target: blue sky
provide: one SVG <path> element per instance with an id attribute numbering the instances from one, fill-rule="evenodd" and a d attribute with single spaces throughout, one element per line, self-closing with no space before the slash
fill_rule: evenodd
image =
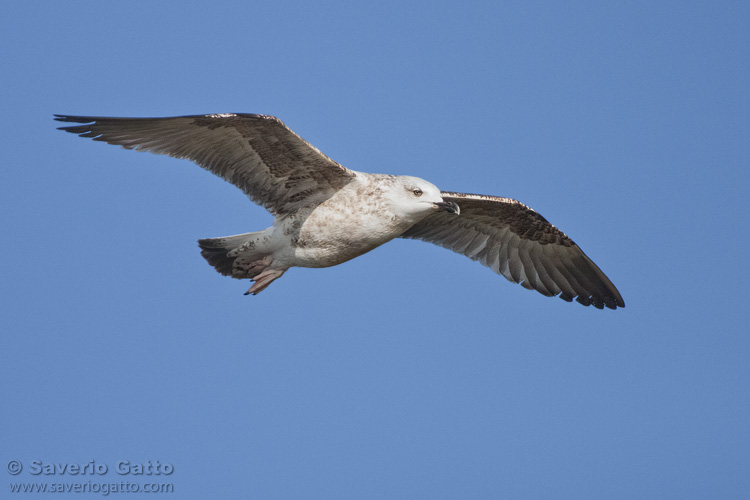
<path id="1" fill-rule="evenodd" d="M 748 225 L 749 81 L 747 2 L 339 2 L 182 2 L 9 3 L 0 19 L 4 161 L 0 170 L 2 334 L 0 338 L 0 460 L 25 467 L 17 476 L 2 470 L 6 482 L 112 482 L 123 479 L 174 483 L 175 494 L 134 494 L 132 498 L 611 498 L 746 498 L 750 487 L 750 343 L 744 299 L 749 271 L 742 236 Z M 122 116 L 163 116 L 222 112 L 272 113 L 331 157 L 354 170 L 422 176 L 443 189 L 513 197 L 531 206 L 572 237 L 618 286 L 628 307 L 601 311 L 528 292 L 459 255 L 416 241 L 396 240 L 360 258 L 330 269 L 293 269 L 257 297 L 242 296 L 248 284 L 220 276 L 200 257 L 196 239 L 264 229 L 272 217 L 232 186 L 185 161 L 123 150 L 56 131 L 52 113 Z M 110 468 L 106 476 L 32 475 L 32 462 L 86 464 L 93 460 Z M 171 463 L 170 476 L 118 476 L 113 469 L 119 461 Z"/>

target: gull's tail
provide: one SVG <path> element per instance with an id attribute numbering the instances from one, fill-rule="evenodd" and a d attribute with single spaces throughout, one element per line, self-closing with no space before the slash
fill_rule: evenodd
<path id="1" fill-rule="evenodd" d="M 239 265 L 243 262 L 253 262 L 264 258 L 270 254 L 265 248 L 258 248 L 263 231 L 224 237 L 201 239 L 197 241 L 201 250 L 201 254 L 220 274 L 239 279 L 253 278 L 256 273 L 244 265 Z"/>

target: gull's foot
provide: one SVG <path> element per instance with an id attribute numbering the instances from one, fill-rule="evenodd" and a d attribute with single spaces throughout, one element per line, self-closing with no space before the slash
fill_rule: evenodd
<path id="1" fill-rule="evenodd" d="M 253 294 L 251 295 L 256 295 L 266 288 L 275 280 L 281 277 L 286 272 L 272 269 L 266 269 L 252 279 L 254 283 L 244 295 Z"/>

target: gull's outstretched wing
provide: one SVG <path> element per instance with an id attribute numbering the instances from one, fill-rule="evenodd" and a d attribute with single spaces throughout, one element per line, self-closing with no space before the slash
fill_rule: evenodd
<path id="1" fill-rule="evenodd" d="M 431 214 L 404 233 L 401 237 L 419 239 L 439 245 L 478 261 L 509 280 L 548 296 L 558 295 L 567 302 L 574 298 L 583 305 L 592 305 L 600 309 L 606 307 L 613 309 L 624 306 L 624 301 L 615 286 L 572 240 L 532 209 L 515 200 L 497 197 L 449 192 L 441 192 L 445 201 L 453 201 L 460 206 L 460 216 L 443 212 Z"/>
<path id="2" fill-rule="evenodd" d="M 249 114 L 216 114 L 162 118 L 120 118 L 55 115 L 57 121 L 84 124 L 59 128 L 65 131 L 131 149 L 188 159 L 238 187 L 255 202 L 263 206 L 275 215 L 293 212 L 303 207 L 320 203 L 349 182 L 357 174 L 332 160 L 296 134 L 275 117 Z"/>

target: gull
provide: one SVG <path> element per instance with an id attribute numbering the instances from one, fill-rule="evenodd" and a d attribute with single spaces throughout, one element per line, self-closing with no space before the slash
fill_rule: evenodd
<path id="1" fill-rule="evenodd" d="M 365 173 L 348 169 L 333 160 L 292 131 L 279 119 L 269 115 L 227 113 L 159 118 L 127 118 L 54 115 L 57 121 L 78 124 L 59 128 L 70 133 L 130 149 L 188 159 L 241 189 L 251 200 L 267 209 L 275 217 L 272 226 L 262 231 L 197 240 L 203 257 L 222 275 L 254 281 L 245 294 L 258 294 L 292 267 L 322 268 L 341 264 L 398 237 L 423 240 L 464 255 L 525 288 L 599 309 L 625 307 L 619 291 L 592 260 L 565 234 L 528 206 L 509 198 L 444 191 L 418 177 Z"/>

